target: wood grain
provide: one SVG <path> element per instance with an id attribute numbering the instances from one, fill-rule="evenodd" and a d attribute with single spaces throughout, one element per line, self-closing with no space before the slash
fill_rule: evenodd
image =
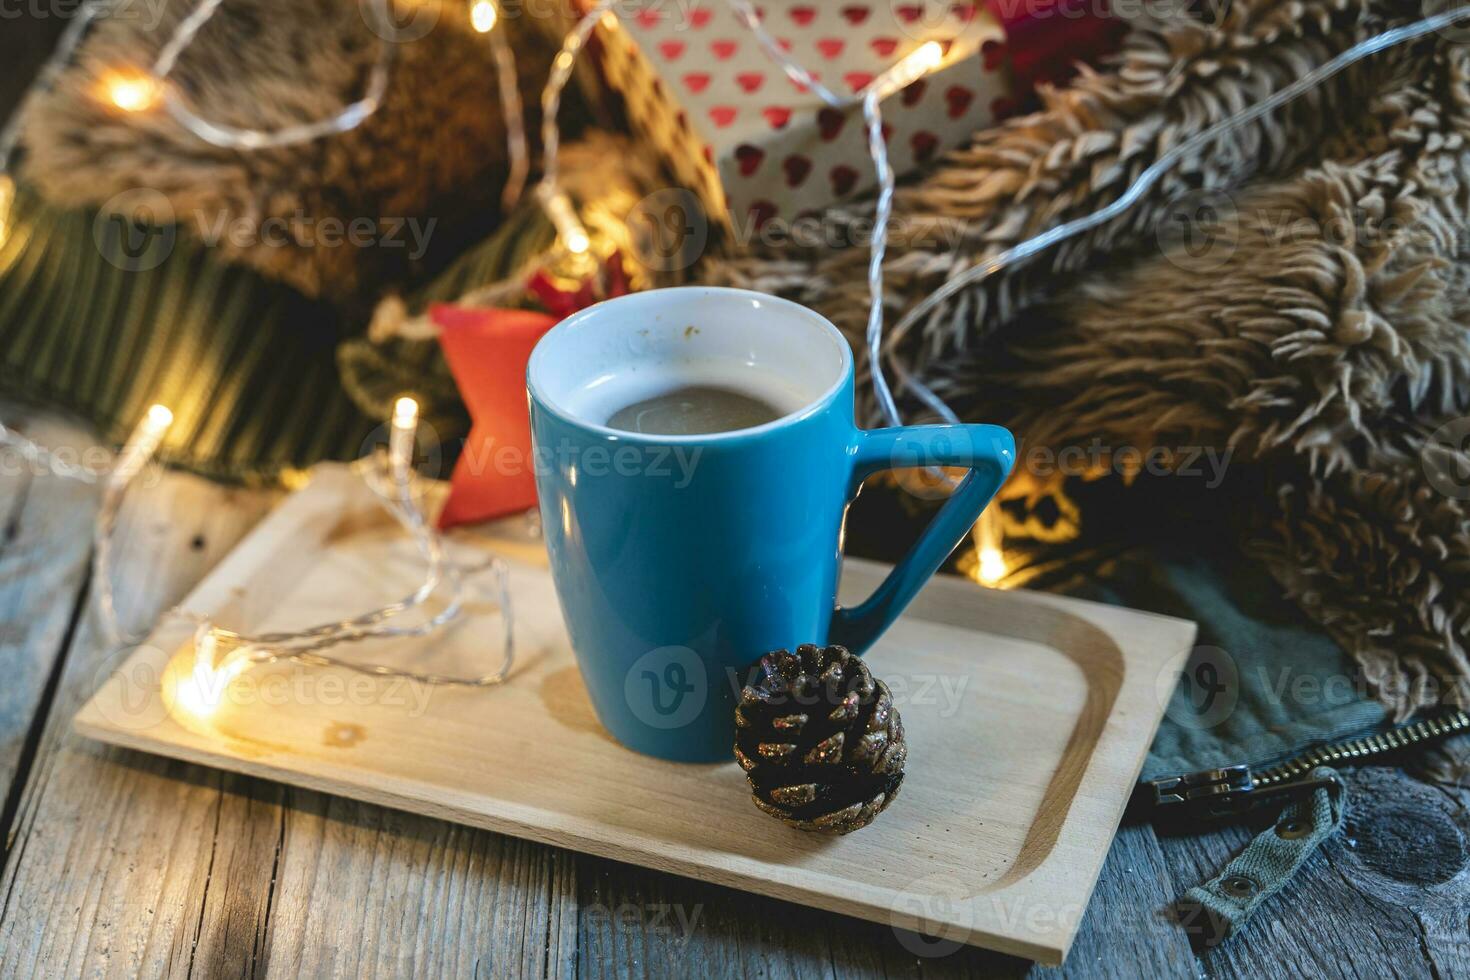
<path id="1" fill-rule="evenodd" d="M 1324 848 L 1240 939 L 1195 960 L 1167 908 L 1188 887 L 1214 875 L 1248 838 L 1249 829 L 1228 827 L 1162 840 L 1147 824 L 1125 823 L 1114 842 L 1068 961 L 1059 971 L 968 947 L 949 949 L 886 927 L 480 831 L 83 742 L 66 729 L 93 678 L 72 668 L 52 695 L 42 684 L 36 716 L 3 718 L 8 731 L 38 719 L 36 757 L 19 763 L 26 808 L 3 829 L 12 842 L 0 883 L 0 976 L 101 975 L 288 976 L 307 966 L 348 962 L 335 951 L 347 945 L 399 951 L 356 955 L 364 973 L 472 976 L 720 977 L 1041 977 L 1470 976 L 1468 889 L 1446 823 L 1466 833 L 1467 791 L 1455 785 L 1423 783 L 1395 769 L 1366 769 L 1354 778 L 1361 815 L 1353 837 Z M 168 603 L 148 569 L 172 566 L 174 598 L 190 588 L 270 502 L 261 495 L 203 489 L 177 477 L 141 498 L 124 519 L 124 537 L 135 541 L 134 523 L 169 519 L 178 530 L 123 555 L 123 575 L 138 614 Z M 73 539 L 33 516 L 34 485 L 0 481 L 0 510 L 41 555 L 85 540 L 91 501 L 72 499 L 62 524 L 77 529 Z M 397 860 L 411 873 L 383 873 L 378 880 L 401 886 L 399 918 L 379 917 L 372 935 L 363 930 L 364 906 L 328 898 L 314 883 L 374 873 Z M 63 629 L 8 633 L 7 663 L 48 667 L 74 659 L 101 660 L 88 636 Z M 4 624 L 68 620 L 81 590 L 36 591 L 23 577 L 0 578 Z M 424 857 L 439 847 L 455 853 L 453 860 Z M 276 884 L 283 854 L 293 870 Z"/>
<path id="2" fill-rule="evenodd" d="M 6 665 L 6 678 L 0 686 L 0 800 L 6 801 L 2 811 L 8 815 L 18 802 L 19 787 L 13 785 L 14 776 L 36 749 L 41 729 L 37 722 L 64 640 L 76 617 L 86 579 L 91 537 L 86 516 L 96 501 L 96 488 L 36 471 L 31 464 L 8 450 L 0 453 L 0 664 Z M 52 416 L 40 415 L 0 403 L 10 426 L 49 446 L 70 448 L 78 454 L 96 444 L 86 431 Z"/>

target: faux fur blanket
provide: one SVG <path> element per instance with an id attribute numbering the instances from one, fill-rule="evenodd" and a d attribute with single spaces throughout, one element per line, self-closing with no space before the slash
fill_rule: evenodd
<path id="1" fill-rule="evenodd" d="M 1176 166 L 1131 213 L 957 298 L 900 341 L 900 356 L 968 418 L 1004 422 L 1022 437 L 1020 472 L 1004 493 L 1028 498 L 1059 489 L 1060 476 L 1028 466 L 1028 451 L 1103 446 L 1098 471 L 1138 470 L 1138 461 L 1109 459 L 1108 447 L 1159 448 L 1159 459 L 1177 464 L 1176 446 L 1221 447 L 1254 473 L 1253 493 L 1220 496 L 1221 516 L 1243 523 L 1261 560 L 1300 607 L 1357 657 L 1381 698 L 1401 714 L 1437 701 L 1466 703 L 1470 573 L 1470 275 L 1466 233 L 1470 231 L 1470 34 L 1470 29 L 1393 49 L 1341 74 L 1317 91 Z M 1116 69 L 1047 95 L 1045 111 L 984 133 L 898 197 L 898 240 L 886 266 L 890 321 L 959 271 L 1037 232 L 1110 203 L 1164 149 L 1263 96 L 1365 37 L 1424 15 L 1418 3 L 1365 0 L 1240 0 L 1215 23 L 1189 18 L 1135 25 Z M 814 256 L 764 256 L 720 265 L 717 277 L 790 296 L 821 309 L 857 337 L 866 319 L 865 249 Z M 867 218 L 858 208 L 838 221 Z"/>

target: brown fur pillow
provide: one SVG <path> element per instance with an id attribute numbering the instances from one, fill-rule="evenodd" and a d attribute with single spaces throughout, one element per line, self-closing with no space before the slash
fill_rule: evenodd
<path id="1" fill-rule="evenodd" d="M 428 0 L 398 0 L 393 13 L 400 32 L 383 107 L 353 131 L 291 146 L 253 151 L 224 150 L 202 141 L 177 124 L 160 104 L 141 112 L 123 113 L 104 98 L 110 78 L 147 69 L 179 20 L 195 8 L 188 0 L 135 0 L 97 24 L 55 89 L 33 102 L 24 124 L 24 177 L 54 203 L 131 211 L 146 188 L 168 201 L 155 221 L 177 220 L 183 231 L 218 246 L 216 255 L 246 263 L 307 293 L 342 301 L 403 277 L 438 255 L 450 254 L 491 220 L 508 169 L 495 70 L 488 40 L 469 28 L 466 4 Z M 320 119 L 361 97 L 381 42 L 372 28 L 370 0 L 227 0 L 181 57 L 171 77 L 196 114 L 226 125 L 265 128 Z M 511 21 L 522 91 L 536 91 L 544 78 L 553 48 L 523 21 Z"/>

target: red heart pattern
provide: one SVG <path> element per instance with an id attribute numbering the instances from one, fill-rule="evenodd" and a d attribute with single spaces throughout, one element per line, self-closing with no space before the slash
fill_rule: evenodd
<path id="1" fill-rule="evenodd" d="M 762 110 L 762 114 L 774 129 L 783 129 L 789 122 L 793 111 L 789 107 L 779 106 L 770 106 Z"/>
<path id="2" fill-rule="evenodd" d="M 764 82 L 765 77 L 763 73 L 755 72 L 743 72 L 735 76 L 738 86 L 747 94 L 756 92 L 760 89 Z"/>
<path id="3" fill-rule="evenodd" d="M 779 213 L 778 207 L 773 203 L 767 200 L 757 200 L 752 202 L 747 212 L 754 226 L 758 230 Z"/>
<path id="4" fill-rule="evenodd" d="M 987 39 L 980 47 L 984 67 L 986 71 L 997 71 L 1003 66 L 1005 57 L 1005 46 L 1000 42 L 993 39 Z"/>
<path id="5" fill-rule="evenodd" d="M 974 98 L 973 92 L 967 88 L 957 85 L 948 88 L 945 92 L 945 100 L 947 104 L 947 113 L 950 119 L 956 119 L 964 115 Z"/>
<path id="6" fill-rule="evenodd" d="M 747 143 L 742 143 L 736 147 L 734 153 L 740 175 L 744 177 L 748 177 L 755 173 L 765 158 L 765 151 L 760 147 Z"/>
<path id="7" fill-rule="evenodd" d="M 648 0 L 645 8 L 626 16 L 624 37 L 609 56 L 644 61 L 643 76 L 632 75 L 643 94 L 640 101 L 658 106 L 674 151 L 724 169 L 727 181 L 742 180 L 741 185 L 724 188 L 733 213 L 745 213 L 757 228 L 779 215 L 794 216 L 801 208 L 821 210 L 834 198 L 846 198 L 873 182 L 865 151 L 867 129 L 859 117 L 818 103 L 803 84 L 771 66 L 756 46 L 744 43 L 749 35 L 720 0 L 688 0 L 683 4 L 655 4 Z M 955 46 L 946 64 L 965 61 L 997 77 L 1010 58 L 987 7 L 976 0 L 892 0 L 885 7 L 868 0 L 768 0 L 754 12 L 780 36 L 775 42 L 809 69 L 822 64 L 835 91 L 862 92 L 886 68 L 931 34 L 946 47 Z M 970 115 L 977 102 L 992 114 L 1016 111 L 1000 80 L 975 83 L 974 76 L 946 70 L 907 85 L 890 103 L 917 113 L 891 113 L 882 128 L 883 140 L 906 144 L 894 161 L 901 169 L 931 163 L 982 121 Z M 824 173 L 828 187 L 815 189 Z"/>
<path id="8" fill-rule="evenodd" d="M 846 164 L 837 164 L 830 173 L 830 177 L 833 193 L 840 198 L 850 192 L 857 182 L 859 174 L 854 168 Z"/>
<path id="9" fill-rule="evenodd" d="M 825 142 L 830 142 L 838 136 L 842 130 L 846 121 L 846 115 L 839 110 L 829 106 L 824 106 L 818 113 L 817 119 L 820 138 Z"/>
<path id="10" fill-rule="evenodd" d="M 783 169 L 785 173 L 787 186 L 794 188 L 800 186 L 806 179 L 812 168 L 811 160 L 806 156 L 799 154 L 792 154 L 783 161 Z"/>
<path id="11" fill-rule="evenodd" d="M 925 163 L 932 159 L 939 145 L 939 138 L 926 130 L 920 130 L 912 135 L 910 142 L 915 161 L 921 164 Z"/>

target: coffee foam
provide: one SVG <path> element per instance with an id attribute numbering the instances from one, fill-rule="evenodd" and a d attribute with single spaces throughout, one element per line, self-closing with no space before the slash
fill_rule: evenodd
<path id="1" fill-rule="evenodd" d="M 784 416 L 798 412 L 811 402 L 810 393 L 792 385 L 788 379 L 752 364 L 726 359 L 700 358 L 619 365 L 568 392 L 563 403 L 578 418 L 597 424 L 605 424 L 610 417 L 626 406 L 690 386 L 716 387 L 738 392 L 769 403 Z"/>

